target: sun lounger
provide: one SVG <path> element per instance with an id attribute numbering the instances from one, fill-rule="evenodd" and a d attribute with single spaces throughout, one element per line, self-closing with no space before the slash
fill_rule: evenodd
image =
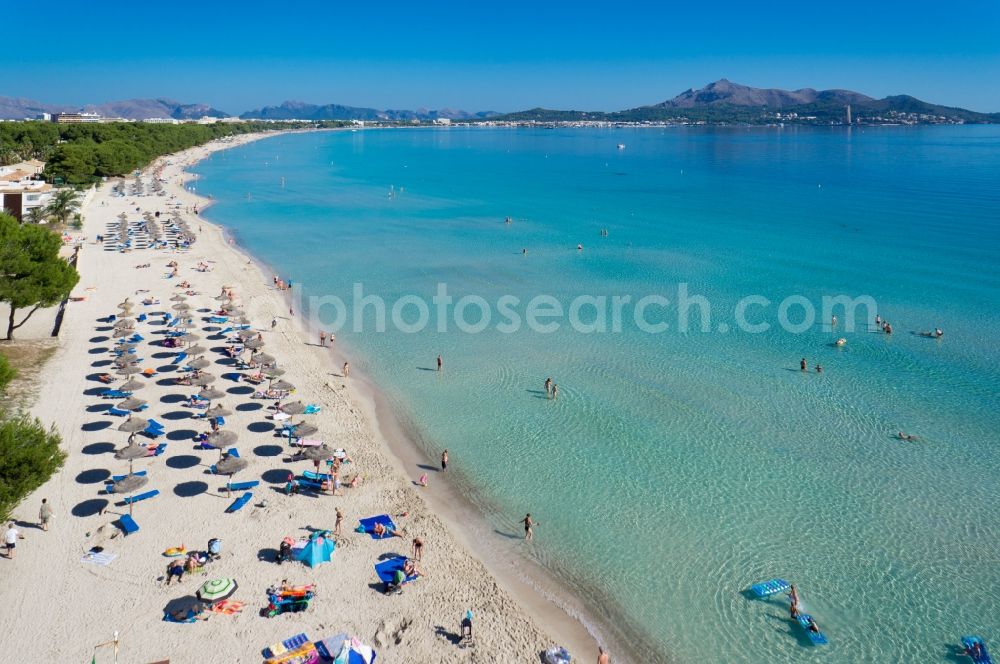
<path id="1" fill-rule="evenodd" d="M 150 446 L 147 448 L 149 451 L 147 456 L 158 456 L 164 453 L 167 447 L 167 443 L 162 443 L 155 446 Z"/>
<path id="2" fill-rule="evenodd" d="M 173 360 L 173 364 L 178 365 L 182 363 L 188 356 L 186 352 L 179 352 Z"/>
<path id="3" fill-rule="evenodd" d="M 962 637 L 962 643 L 967 652 L 971 652 L 975 645 L 979 645 L 979 654 L 974 656 L 969 654 L 969 656 L 975 664 L 994 664 L 986 648 L 986 644 L 981 637 L 972 635 Z"/>
<path id="4" fill-rule="evenodd" d="M 223 416 L 217 416 L 213 418 L 219 427 L 220 426 L 224 426 L 225 424 L 225 420 Z"/>
<path id="5" fill-rule="evenodd" d="M 245 481 L 236 483 L 232 483 L 227 486 L 228 490 L 244 491 L 256 487 L 260 484 L 260 480 L 253 480 L 249 481 Z"/>
<path id="6" fill-rule="evenodd" d="M 148 424 L 147 429 L 156 429 L 161 431 L 161 432 L 165 430 L 163 425 L 154 419 L 151 418 L 147 420 Z"/>
<path id="7" fill-rule="evenodd" d="M 138 525 L 130 515 L 122 515 L 118 521 L 119 526 L 126 536 L 138 532 L 140 528 Z"/>
<path id="8" fill-rule="evenodd" d="M 317 413 L 321 411 L 321 407 L 317 405 L 313 404 L 308 404 L 304 410 L 304 414 L 313 414 Z"/>
<path id="9" fill-rule="evenodd" d="M 374 565 L 374 567 L 379 579 L 386 583 L 390 583 L 394 582 L 394 575 L 397 570 L 402 571 L 407 560 L 406 556 L 399 556 Z M 404 583 L 410 582 L 420 577 L 416 573 L 405 577 Z"/>
<path id="10" fill-rule="evenodd" d="M 325 481 L 329 481 L 331 478 L 329 474 L 319 473 L 312 471 L 305 471 L 302 476 L 309 480 L 321 482 Z"/>
<path id="11" fill-rule="evenodd" d="M 128 475 L 116 475 L 105 481 L 108 483 L 111 483 L 119 481 L 125 478 Z M 134 475 L 139 476 L 145 476 L 147 473 L 146 469 L 141 471 L 133 472 Z"/>
<path id="12" fill-rule="evenodd" d="M 312 489 L 318 491 L 322 491 L 323 487 L 321 482 L 305 479 L 300 479 L 296 480 L 299 487 L 304 487 Z"/>
<path id="13" fill-rule="evenodd" d="M 782 579 L 772 579 L 768 581 L 755 584 L 750 588 L 751 593 L 758 598 L 763 598 L 775 594 L 788 591 L 791 587 L 789 583 Z"/>
<path id="14" fill-rule="evenodd" d="M 316 447 L 322 445 L 322 441 L 317 439 L 307 439 L 297 438 L 291 443 L 300 447 Z"/>
<path id="15" fill-rule="evenodd" d="M 228 322 L 228 318 L 226 317 L 212 316 L 207 320 L 211 323 L 222 324 Z"/>
<path id="16" fill-rule="evenodd" d="M 392 536 L 387 532 L 384 536 L 379 537 L 374 534 L 374 526 L 379 523 L 383 525 L 390 531 L 396 530 L 396 526 L 389 515 L 384 514 L 359 520 L 360 525 L 364 528 L 365 532 L 370 535 L 372 539 L 384 539 Z"/>
<path id="17" fill-rule="evenodd" d="M 113 399 L 124 399 L 128 398 L 133 394 L 130 392 L 110 389 L 101 393 L 102 398 Z"/>
<path id="18" fill-rule="evenodd" d="M 144 341 L 144 336 L 143 338 L 140 334 L 136 333 L 129 338 L 129 341 L 132 342 L 138 343 L 139 342 Z"/>
<path id="19" fill-rule="evenodd" d="M 802 626 L 811 642 L 815 645 L 824 645 L 828 643 L 827 639 L 822 632 L 814 632 L 808 629 L 809 622 L 812 618 L 809 614 L 801 613 L 797 615 L 797 622 Z"/>
<path id="20" fill-rule="evenodd" d="M 137 321 L 140 322 L 144 322 L 146 321 L 148 317 L 146 313 L 142 313 L 137 317 Z"/>
<path id="21" fill-rule="evenodd" d="M 124 504 L 132 504 L 148 499 L 152 498 L 160 494 L 159 490 L 154 489 L 143 493 L 128 497 L 124 499 Z"/>
<path id="22" fill-rule="evenodd" d="M 309 643 L 309 640 L 305 633 L 300 633 L 279 643 L 274 644 L 264 649 L 263 653 L 264 657 L 270 659 L 284 654 L 290 651 Z"/>
<path id="23" fill-rule="evenodd" d="M 113 407 L 105 412 L 110 415 L 122 417 L 128 415 L 130 411 L 122 409 L 115 407 Z"/>
<path id="24" fill-rule="evenodd" d="M 226 510 L 227 513 L 233 513 L 242 509 L 253 497 L 253 493 L 248 491 L 233 502 Z"/>

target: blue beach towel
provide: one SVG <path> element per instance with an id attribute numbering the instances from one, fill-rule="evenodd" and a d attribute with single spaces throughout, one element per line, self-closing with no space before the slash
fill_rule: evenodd
<path id="1" fill-rule="evenodd" d="M 379 515 L 359 520 L 360 525 L 364 528 L 365 532 L 370 535 L 372 539 L 385 539 L 393 536 L 388 533 L 380 538 L 374 534 L 374 527 L 377 523 L 381 523 L 390 531 L 395 531 L 396 527 L 391 518 L 386 514 Z"/>
<path id="2" fill-rule="evenodd" d="M 227 508 L 226 513 L 233 513 L 241 509 L 252 499 L 253 493 L 248 491 L 241 496 L 237 499 Z"/>
<path id="3" fill-rule="evenodd" d="M 394 575 L 396 571 L 402 571 L 407 560 L 406 556 L 399 556 L 389 560 L 379 563 L 374 566 L 376 572 L 380 580 L 386 583 L 392 583 L 394 580 Z M 412 581 L 420 577 L 415 574 L 405 577 L 404 583 Z"/>

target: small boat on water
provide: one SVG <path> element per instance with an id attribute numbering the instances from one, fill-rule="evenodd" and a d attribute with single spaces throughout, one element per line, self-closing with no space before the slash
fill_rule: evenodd
<path id="1" fill-rule="evenodd" d="M 617 145 L 617 149 L 620 150 L 624 150 L 626 146 L 625 145 L 624 143 L 618 143 Z"/>

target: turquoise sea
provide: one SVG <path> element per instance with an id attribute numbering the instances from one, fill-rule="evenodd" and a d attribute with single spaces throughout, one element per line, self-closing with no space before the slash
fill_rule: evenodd
<path id="1" fill-rule="evenodd" d="M 357 367 L 373 377 L 433 460 L 445 447 L 499 541 L 548 567 L 608 621 L 626 628 L 643 662 L 957 662 L 953 649 L 963 634 L 980 633 L 1000 652 L 1000 126 L 911 128 L 403 129 L 285 135 L 217 154 L 198 166 L 197 190 L 218 201 L 205 215 L 229 228 L 248 249 L 309 296 L 337 296 L 350 312 L 355 284 L 391 305 L 409 294 L 428 302 L 429 321 L 422 331 L 376 330 L 374 305 L 336 334 Z M 563 322 L 554 332 L 501 326 L 500 297 L 517 297 L 522 321 L 530 299 L 550 295 L 566 310 L 577 296 L 665 296 L 672 304 L 648 306 L 645 318 L 670 325 L 658 334 L 638 329 L 629 304 L 619 332 L 580 331 Z M 816 649 L 788 619 L 786 601 L 750 601 L 742 591 L 773 576 L 791 580 L 832 643 Z M 487 329 L 470 334 L 440 320 L 431 299 L 440 283 L 454 299 L 479 295 L 492 309 Z M 895 333 L 878 333 L 862 319 L 851 332 L 841 311 L 836 329 L 821 311 L 822 296 L 870 296 Z M 712 307 L 705 331 L 698 306 L 688 310 L 692 328 L 681 332 L 677 299 L 681 283 Z M 791 322 L 803 320 L 803 299 L 816 308 L 815 324 L 795 333 L 779 324 L 778 305 L 792 295 Z M 734 312 L 741 298 L 757 295 L 745 318 L 771 327 L 757 334 L 740 329 Z M 530 510 L 539 523 L 534 544 L 520 546 L 517 520 Z M 559 387 L 558 401 L 546 400 L 542 382 L 550 375 Z M 412 297 L 402 306 L 403 323 L 420 322 Z M 940 340 L 914 334 L 938 326 L 946 333 Z M 916 443 L 893 438 L 899 429 L 920 436 Z M 467 322 L 479 321 L 478 304 L 464 309 Z M 580 319 L 595 322 L 594 306 L 582 306 Z M 798 370 L 801 357 L 824 372 Z M 440 353 L 445 371 L 432 371 Z"/>

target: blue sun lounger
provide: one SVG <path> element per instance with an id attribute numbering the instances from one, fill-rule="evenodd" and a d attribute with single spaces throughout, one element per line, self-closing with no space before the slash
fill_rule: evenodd
<path id="1" fill-rule="evenodd" d="M 187 358 L 187 354 L 188 353 L 184 352 L 177 353 L 172 362 L 172 364 L 178 365 L 182 363 Z"/>
<path id="2" fill-rule="evenodd" d="M 125 536 L 132 534 L 139 531 L 139 526 L 130 515 L 122 515 L 118 521 L 119 526 L 122 530 Z"/>
<path id="3" fill-rule="evenodd" d="M 214 316 L 207 319 L 211 323 L 222 324 L 227 322 L 229 318 L 223 317 Z"/>
<path id="4" fill-rule="evenodd" d="M 130 411 L 117 408 L 118 407 L 112 407 L 105 412 L 110 415 L 122 417 L 128 415 Z"/>
<path id="5" fill-rule="evenodd" d="M 253 480 L 249 481 L 245 481 L 236 483 L 229 484 L 226 488 L 231 491 L 245 491 L 256 487 L 260 484 L 260 480 Z"/>
<path id="6" fill-rule="evenodd" d="M 380 580 L 386 583 L 392 583 L 394 580 L 394 575 L 397 570 L 402 571 L 407 560 L 406 556 L 399 556 L 380 563 L 374 566 L 377 575 Z M 415 574 L 406 576 L 404 583 L 415 580 L 420 577 Z"/>
<path id="7" fill-rule="evenodd" d="M 226 510 L 227 513 L 233 513 L 239 511 L 243 507 L 251 500 L 253 495 L 252 492 L 248 491 L 235 500 Z"/>
<path id="8" fill-rule="evenodd" d="M 124 391 L 112 389 L 108 389 L 101 393 L 101 398 L 112 399 L 125 399 L 130 397 L 133 393 Z"/>
<path id="9" fill-rule="evenodd" d="M 302 474 L 306 479 L 319 482 L 325 481 L 329 481 L 331 478 L 329 474 L 322 473 L 318 473 L 314 471 L 304 471 Z"/>
<path id="10" fill-rule="evenodd" d="M 115 475 L 108 479 L 105 483 L 111 483 L 119 481 L 128 476 L 126 475 Z M 145 476 L 147 473 L 146 469 L 141 471 L 133 472 L 134 475 L 139 476 Z"/>
<path id="11" fill-rule="evenodd" d="M 148 499 L 152 498 L 160 494 L 159 490 L 154 489 L 150 491 L 125 498 L 124 501 L 125 504 L 132 504 Z"/>
<path id="12" fill-rule="evenodd" d="M 374 534 L 374 527 L 378 522 L 385 526 L 388 530 L 392 531 L 396 530 L 396 526 L 390 517 L 386 514 L 380 515 L 359 520 L 360 526 L 363 527 L 365 532 L 370 535 L 372 539 L 384 539 L 392 536 L 387 532 L 384 536 L 379 537 Z"/>
<path id="13" fill-rule="evenodd" d="M 970 657 L 975 664 L 993 664 L 993 661 L 986 648 L 986 644 L 981 637 L 972 635 L 962 637 L 961 641 L 966 650 L 966 654 Z M 975 655 L 970 654 L 977 643 L 979 646 L 979 654 Z"/>
<path id="14" fill-rule="evenodd" d="M 828 643 L 828 640 L 822 632 L 814 632 L 808 629 L 810 621 L 812 618 L 809 614 L 801 613 L 797 615 L 797 620 L 800 625 L 805 631 L 808 637 L 814 645 L 824 645 Z"/>
<path id="15" fill-rule="evenodd" d="M 773 579 L 768 581 L 755 584 L 749 588 L 756 598 L 763 598 L 775 594 L 790 590 L 791 585 L 786 581 L 782 579 Z"/>
<path id="16" fill-rule="evenodd" d="M 299 478 L 295 481 L 299 487 L 305 487 L 317 491 L 322 491 L 323 487 L 321 482 L 308 479 Z"/>
<path id="17" fill-rule="evenodd" d="M 143 433 L 154 438 L 165 433 L 163 425 L 154 419 L 150 418 L 148 421 L 147 426 Z"/>

